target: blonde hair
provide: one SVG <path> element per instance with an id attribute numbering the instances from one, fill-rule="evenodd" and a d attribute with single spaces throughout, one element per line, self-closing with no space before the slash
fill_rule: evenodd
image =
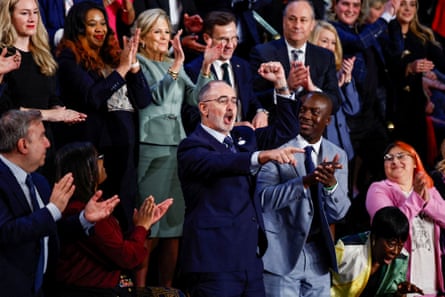
<path id="1" fill-rule="evenodd" d="M 322 20 L 318 21 L 317 21 L 316 25 L 313 30 L 309 39 L 310 42 L 314 44 L 318 45 L 318 42 L 320 34 L 322 30 L 327 30 L 333 33 L 335 37 L 336 42 L 334 54 L 335 59 L 336 69 L 337 71 L 341 69 L 342 62 L 343 58 L 343 52 L 341 42 L 337 32 L 334 26 L 328 22 Z"/>
<path id="2" fill-rule="evenodd" d="M 413 18 L 409 25 L 409 31 L 411 31 L 414 35 L 420 39 L 423 44 L 427 43 L 428 41 L 441 48 L 442 48 L 439 42 L 437 42 L 434 36 L 434 34 L 432 30 L 426 26 L 420 24 L 418 17 L 418 11 L 419 5 L 417 0 L 416 3 L 416 13 L 415 13 Z"/>
<path id="3" fill-rule="evenodd" d="M 366 19 L 367 19 L 370 13 L 371 8 L 376 8 L 378 4 L 385 5 L 388 0 L 362 0 L 361 11 L 360 23 L 362 24 L 366 23 Z"/>
<path id="4" fill-rule="evenodd" d="M 48 34 L 43 24 L 40 14 L 40 10 L 39 10 L 36 33 L 30 37 L 30 51 L 36 64 L 39 66 L 41 73 L 47 76 L 51 76 L 55 74 L 57 69 L 57 64 L 51 52 L 48 40 Z M 21 0 L 1 0 L 0 3 L 0 45 L 3 47 L 13 47 L 18 37 L 17 32 L 12 23 L 12 17 L 16 4 Z M 39 4 L 36 0 L 35 0 L 34 1 L 39 9 Z"/>
<path id="5" fill-rule="evenodd" d="M 132 30 L 136 28 L 140 28 L 140 38 L 141 40 L 151 31 L 153 27 L 159 20 L 163 20 L 167 22 L 170 32 L 172 32 L 172 28 L 170 20 L 166 12 L 161 9 L 156 8 L 154 9 L 150 9 L 146 10 L 140 14 L 136 20 Z M 139 46 L 139 52 L 143 55 L 150 59 L 151 53 L 146 50 L 146 45 L 141 43 Z M 163 60 L 168 60 L 167 52 Z"/>

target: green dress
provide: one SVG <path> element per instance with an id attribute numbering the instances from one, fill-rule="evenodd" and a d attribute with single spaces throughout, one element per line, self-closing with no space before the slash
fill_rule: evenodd
<path id="1" fill-rule="evenodd" d="M 153 102 L 148 106 L 139 110 L 139 152 L 138 175 L 138 189 L 139 197 L 138 206 L 149 195 L 153 195 L 157 204 L 170 197 L 174 198 L 174 202 L 164 217 L 151 228 L 151 238 L 164 238 L 181 236 L 184 217 L 185 205 L 177 173 L 177 162 L 176 155 L 178 143 L 186 136 L 182 123 L 181 114 L 181 106 L 184 101 L 192 105 L 196 105 L 198 101 L 198 95 L 201 88 L 212 79 L 200 75 L 196 85 L 190 80 L 182 67 L 176 81 L 167 72 L 173 61 L 156 62 L 139 55 L 138 59 L 153 96 Z"/>

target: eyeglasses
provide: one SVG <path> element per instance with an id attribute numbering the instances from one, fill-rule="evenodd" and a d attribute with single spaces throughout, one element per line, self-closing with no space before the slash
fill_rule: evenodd
<path id="1" fill-rule="evenodd" d="M 215 101 L 220 104 L 222 105 L 226 105 L 230 102 L 229 101 L 234 104 L 237 104 L 237 97 L 220 96 L 220 97 L 214 99 L 210 99 L 201 101 L 202 102 L 206 102 Z"/>
<path id="2" fill-rule="evenodd" d="M 238 43 L 239 39 L 239 37 L 238 36 L 234 36 L 229 38 L 227 37 L 212 38 L 218 43 L 220 43 L 225 42 L 226 44 L 231 42 L 232 43 Z"/>
<path id="3" fill-rule="evenodd" d="M 404 246 L 404 242 L 401 240 L 395 240 L 397 239 L 389 240 L 385 239 L 384 242 L 387 249 L 394 250 L 397 248 L 398 250 L 402 250 Z"/>
<path id="4" fill-rule="evenodd" d="M 395 158 L 400 161 L 402 161 L 406 160 L 406 157 L 412 157 L 412 155 L 402 152 L 400 152 L 395 154 L 389 154 L 389 153 L 384 155 L 383 159 L 385 160 L 383 161 L 387 161 L 391 162 L 394 161 Z"/>

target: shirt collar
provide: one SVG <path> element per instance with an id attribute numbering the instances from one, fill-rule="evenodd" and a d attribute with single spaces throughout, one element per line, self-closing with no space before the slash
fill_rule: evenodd
<path id="1" fill-rule="evenodd" d="M 11 171 L 14 176 L 17 180 L 20 185 L 26 185 L 26 178 L 28 174 L 27 172 L 17 165 L 9 160 L 1 154 L 0 153 L 0 158 Z"/>
<path id="2" fill-rule="evenodd" d="M 320 151 L 321 143 L 323 139 L 323 137 L 322 137 L 315 143 L 311 144 L 306 141 L 299 133 L 296 138 L 297 143 L 297 147 L 303 148 L 309 145 L 313 147 L 315 153 L 318 157 Z"/>
<path id="3" fill-rule="evenodd" d="M 306 42 L 299 48 L 292 47 L 287 41 L 285 38 L 285 41 L 289 57 L 292 57 L 292 51 L 294 50 L 298 50 L 296 51 L 301 50 L 303 52 L 303 56 L 305 56 L 305 54 L 307 46 L 307 42 Z"/>
<path id="4" fill-rule="evenodd" d="M 209 127 L 204 125 L 201 122 L 201 127 L 212 136 L 217 139 L 220 143 L 223 143 L 224 139 L 227 136 Z M 229 135 L 230 137 L 230 134 Z"/>

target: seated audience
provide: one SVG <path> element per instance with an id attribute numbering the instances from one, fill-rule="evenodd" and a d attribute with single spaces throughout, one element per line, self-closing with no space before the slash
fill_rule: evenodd
<path id="1" fill-rule="evenodd" d="M 408 264 L 408 253 L 403 247 L 408 237 L 409 231 L 409 223 L 405 215 L 396 207 L 387 206 L 377 211 L 375 215 L 369 232 L 351 235 L 340 239 L 335 246 L 338 266 L 338 272 L 333 272 L 331 293 L 331 297 L 357 297 L 400 296 L 407 293 L 424 293 L 414 285 L 406 281 L 406 275 Z"/>
<path id="2" fill-rule="evenodd" d="M 71 297 L 80 296 L 131 296 L 131 291 L 135 289 L 129 276 L 128 271 L 139 265 L 146 256 L 147 250 L 143 245 L 151 225 L 160 219 L 167 211 L 173 202 L 172 198 L 166 199 L 163 203 L 156 205 L 153 197 L 149 196 L 144 200 L 139 209 L 134 211 L 133 219 L 135 227 L 133 232 L 128 237 L 124 236 L 120 225 L 115 217 L 111 216 L 101 221 L 96 223 L 94 230 L 90 236 L 77 240 L 68 239 L 61 242 L 61 250 L 56 273 L 57 287 L 57 296 Z M 57 178 L 71 172 L 74 179 L 75 190 L 73 196 L 63 214 L 67 216 L 78 213 L 83 210 L 89 198 L 97 191 L 99 186 L 107 177 L 104 165 L 103 155 L 99 155 L 93 145 L 88 142 L 74 142 L 64 146 L 57 151 L 55 163 Z"/>
<path id="3" fill-rule="evenodd" d="M 433 184 L 432 180 L 425 170 L 419 155 L 412 146 L 400 141 L 396 141 L 387 148 L 383 160 L 386 179 L 371 184 L 366 197 L 366 207 L 372 220 L 376 212 L 380 209 L 387 206 L 396 206 L 406 215 L 410 223 L 410 230 L 408 239 L 404 245 L 410 256 L 407 276 L 407 280 L 415 284 L 422 289 L 426 296 L 435 296 L 440 292 L 444 291 L 442 272 L 440 241 L 440 229 L 445 227 L 445 202 Z"/>

